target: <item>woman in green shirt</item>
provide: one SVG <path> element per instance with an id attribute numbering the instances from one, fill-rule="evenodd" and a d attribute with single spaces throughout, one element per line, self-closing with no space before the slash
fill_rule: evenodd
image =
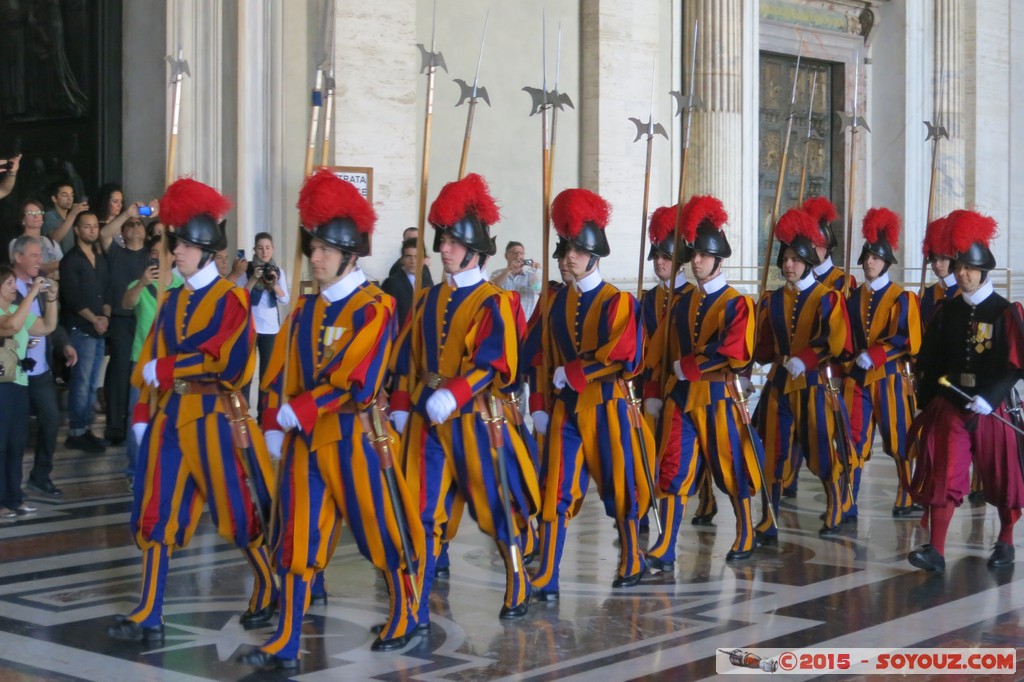
<path id="1" fill-rule="evenodd" d="M 46 336 L 55 329 L 57 317 L 57 284 L 42 277 L 37 278 L 20 304 L 15 303 L 18 295 L 15 274 L 9 266 L 1 266 L 0 271 L 0 337 L 14 337 L 19 364 L 12 368 L 5 367 L 4 372 L 15 372 L 15 379 L 0 382 L 0 440 L 0 520 L 10 520 L 18 515 L 34 512 L 35 508 L 25 503 L 21 488 L 23 475 L 22 464 L 28 438 L 29 408 L 28 379 L 22 364 L 25 359 L 30 335 L 40 337 Z M 34 300 L 45 290 L 44 317 L 40 319 L 30 312 Z"/>
<path id="2" fill-rule="evenodd" d="M 125 293 L 121 304 L 123 308 L 133 310 L 136 320 L 134 341 L 132 347 L 130 376 L 154 321 L 157 305 L 157 296 L 158 290 L 162 298 L 164 292 L 182 286 L 184 282 L 180 275 L 171 269 L 171 256 L 163 251 L 160 235 L 158 235 L 147 238 L 145 246 L 149 253 L 149 264 L 139 279 L 130 283 Z M 127 464 L 125 472 L 129 489 L 133 489 L 138 446 L 137 440 L 133 437 L 124 439 Z M 130 420 L 140 395 L 140 389 L 132 384 L 129 390 L 129 396 L 127 413 Z"/>

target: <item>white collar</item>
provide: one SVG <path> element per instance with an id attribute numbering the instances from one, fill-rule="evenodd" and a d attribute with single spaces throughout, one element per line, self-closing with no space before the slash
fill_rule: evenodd
<path id="1" fill-rule="evenodd" d="M 810 288 L 817 282 L 810 271 L 804 277 L 800 279 L 795 283 L 795 287 L 798 292 L 802 292 Z"/>
<path id="2" fill-rule="evenodd" d="M 884 273 L 872 281 L 867 283 L 870 289 L 874 292 L 880 291 L 882 289 L 890 283 L 890 278 L 888 273 Z"/>
<path id="3" fill-rule="evenodd" d="M 979 305 L 991 295 L 994 293 L 994 288 L 990 280 L 986 280 L 974 293 L 970 294 L 961 290 L 961 294 L 967 303 L 973 307 Z"/>
<path id="4" fill-rule="evenodd" d="M 957 284 L 956 275 L 952 273 L 941 279 L 945 286 L 947 288 L 951 287 Z"/>
<path id="5" fill-rule="evenodd" d="M 814 274 L 822 275 L 828 272 L 833 266 L 833 262 L 831 256 L 827 256 L 819 265 L 814 267 L 813 270 Z"/>
<path id="6" fill-rule="evenodd" d="M 193 290 L 198 290 L 210 285 L 220 276 L 215 262 L 212 258 L 209 263 L 191 276 L 186 279 L 188 287 Z"/>
<path id="7" fill-rule="evenodd" d="M 330 303 L 334 303 L 349 296 L 368 280 L 362 270 L 357 268 L 321 292 L 321 296 Z"/>
<path id="8" fill-rule="evenodd" d="M 680 269 L 675 278 L 675 288 L 678 289 L 682 287 L 687 283 L 687 279 L 685 273 Z M 668 280 L 659 280 L 660 285 L 667 289 L 668 289 Z"/>
<path id="9" fill-rule="evenodd" d="M 594 271 L 584 277 L 576 282 L 575 285 L 580 292 L 585 293 L 591 291 L 599 286 L 603 282 L 603 278 L 599 270 L 595 267 Z"/>
<path id="10" fill-rule="evenodd" d="M 706 282 L 700 287 L 702 291 L 706 296 L 717 292 L 722 289 L 728 284 L 724 273 L 720 272 L 717 276 Z"/>
<path id="11" fill-rule="evenodd" d="M 446 280 L 449 286 L 453 288 L 466 288 L 483 281 L 483 273 L 479 267 L 473 267 L 458 273 L 452 274 L 446 274 Z"/>
<path id="12" fill-rule="evenodd" d="M 414 273 L 405 273 L 403 270 L 403 273 L 407 278 L 410 283 L 414 286 L 415 286 L 416 282 L 416 277 Z"/>

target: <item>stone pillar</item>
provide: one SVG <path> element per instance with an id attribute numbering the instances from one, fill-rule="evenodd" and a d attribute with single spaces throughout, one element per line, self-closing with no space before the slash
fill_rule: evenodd
<path id="1" fill-rule="evenodd" d="M 682 60 L 685 70 L 682 80 L 683 93 L 688 93 L 694 21 L 699 19 L 700 27 L 696 57 L 695 92 L 703 101 L 706 110 L 693 113 L 684 201 L 694 194 L 712 194 L 721 200 L 730 217 L 727 233 L 733 248 L 733 256 L 729 265 L 754 265 L 757 259 L 756 239 L 748 239 L 744 211 L 744 163 L 753 163 L 756 170 L 757 159 L 745 159 L 743 119 L 744 79 L 754 76 L 744 73 L 745 64 L 756 65 L 756 54 L 745 60 L 744 24 L 747 17 L 742 0 L 691 0 L 684 3 Z"/>
<path id="2" fill-rule="evenodd" d="M 238 4 L 237 151 L 237 192 L 235 199 L 237 229 L 233 231 L 237 240 L 237 248 L 248 249 L 254 242 L 255 233 L 269 230 L 270 200 L 277 187 L 271 183 L 272 162 L 270 145 L 273 95 L 272 66 L 280 57 L 273 48 L 281 43 L 272 39 L 272 33 L 279 32 L 281 24 L 272 4 L 242 2 Z M 279 250 L 282 245 L 281 239 L 274 239 Z M 276 255 L 275 260 L 281 263 L 281 255 Z"/>
<path id="3" fill-rule="evenodd" d="M 966 184 L 965 122 L 964 118 L 965 32 L 964 3 L 957 0 L 934 0 L 933 113 L 929 113 L 934 124 L 936 118 L 947 130 L 950 138 L 941 140 L 937 147 L 937 168 L 935 196 L 932 215 L 936 217 L 943 216 L 955 209 L 964 208 L 969 201 Z"/>
<path id="4" fill-rule="evenodd" d="M 423 123 L 422 97 L 417 96 L 418 88 L 425 90 L 425 77 L 418 77 L 419 57 L 414 44 L 430 40 L 417 36 L 417 2 L 413 0 L 378 0 L 369 12 L 366 4 L 352 0 L 339 0 L 334 49 L 336 73 L 334 156 L 337 165 L 373 167 L 373 203 L 378 216 L 372 256 L 360 260 L 369 275 L 384 278 L 399 249 L 397 245 L 403 228 L 417 223 L 420 153 L 416 138 Z M 435 113 L 438 109 L 438 90 L 451 84 L 442 70 L 435 93 Z M 445 177 L 438 168 L 431 166 L 432 177 Z M 427 11 L 426 24 L 429 28 L 429 4 L 419 3 Z"/>
<path id="5" fill-rule="evenodd" d="M 629 118 L 636 118 L 646 123 L 652 107 L 652 72 L 656 65 L 657 81 L 654 87 L 653 121 L 664 126 L 674 142 L 679 138 L 673 123 L 674 105 L 668 91 L 673 89 L 671 51 L 663 49 L 662 27 L 670 25 L 671 8 L 653 8 L 650 2 L 636 0 L 618 0 L 598 2 L 582 2 L 580 8 L 580 44 L 581 86 L 577 109 L 580 123 L 579 185 L 603 195 L 613 207 L 612 219 L 606 232 L 613 255 L 600 266 L 605 277 L 635 291 L 643 217 L 643 192 L 646 156 L 646 137 L 634 142 L 637 130 Z M 677 145 L 656 134 L 652 149 L 652 170 L 648 213 L 660 206 L 674 204 L 677 190 L 672 181 L 672 161 Z M 560 144 L 558 164 L 563 168 L 572 149 Z M 653 282 L 654 274 L 650 264 L 645 262 L 645 280 Z M 562 188 L 555 184 L 555 194 Z"/>
<path id="6" fill-rule="evenodd" d="M 223 3 L 192 2 L 185 0 L 169 0 L 167 7 L 167 54 L 177 55 L 179 41 L 192 75 L 184 80 L 181 101 L 180 132 L 177 151 L 176 176 L 190 174 L 200 181 L 223 190 L 224 179 L 223 120 L 222 115 L 224 94 Z M 164 83 L 170 82 L 170 69 L 168 65 Z M 171 113 L 168 106 L 168 131 Z"/>

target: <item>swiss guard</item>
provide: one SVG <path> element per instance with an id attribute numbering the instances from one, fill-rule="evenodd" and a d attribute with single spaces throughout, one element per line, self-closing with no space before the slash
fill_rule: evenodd
<path id="1" fill-rule="evenodd" d="M 996 231 L 995 219 L 973 211 L 957 210 L 947 216 L 948 253 L 952 254 L 961 295 L 942 303 L 928 327 L 918 359 L 919 396 L 923 411 L 914 423 L 918 453 L 911 489 L 914 501 L 924 506 L 930 541 L 909 553 L 908 560 L 915 567 L 940 573 L 945 571 L 945 539 L 954 512 L 970 489 L 970 467 L 972 459 L 983 484 L 985 500 L 997 508 L 1000 525 L 997 539 L 987 565 L 995 570 L 1014 564 L 1013 529 L 1024 505 L 1024 485 L 1017 432 L 1005 422 L 1016 399 L 1013 387 L 1024 371 L 1024 340 L 1021 304 L 1011 302 L 995 292 L 989 274 L 997 265 L 990 246 Z"/>

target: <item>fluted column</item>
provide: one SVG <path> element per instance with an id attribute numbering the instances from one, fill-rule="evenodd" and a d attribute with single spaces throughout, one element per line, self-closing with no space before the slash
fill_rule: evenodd
<path id="1" fill-rule="evenodd" d="M 935 104 L 933 116 L 946 128 L 950 138 L 941 140 L 937 147 L 937 167 L 935 197 L 932 214 L 935 218 L 944 215 L 955 209 L 964 208 L 968 200 L 965 183 L 964 90 L 965 61 L 964 56 L 964 4 L 958 0 L 934 0 L 934 13 L 933 100 Z"/>
<path id="2" fill-rule="evenodd" d="M 746 17 L 742 0 L 689 0 L 684 3 L 682 61 L 688 71 L 691 56 L 694 20 L 700 21 L 695 73 L 695 92 L 703 101 L 706 110 L 693 112 L 688 164 L 684 199 L 695 194 L 712 194 L 721 200 L 730 217 L 727 234 L 733 247 L 732 265 L 757 263 L 756 239 L 747 239 L 743 215 L 744 187 L 743 102 L 744 60 L 744 24 Z M 688 91 L 690 74 L 686 73 L 682 79 L 684 95 Z"/>
<path id="3" fill-rule="evenodd" d="M 176 55 L 179 41 L 183 49 L 183 55 L 189 64 L 191 75 L 183 83 L 176 175 L 191 174 L 198 180 L 223 189 L 223 168 L 224 164 L 223 135 L 224 68 L 223 7 L 219 2 L 199 2 L 184 0 L 170 0 L 167 5 L 168 21 L 167 44 L 168 54 Z M 165 83 L 171 78 L 169 67 Z M 170 123 L 170 111 L 168 111 L 168 131 Z"/>
<path id="4" fill-rule="evenodd" d="M 267 228 L 273 187 L 270 182 L 270 173 L 273 166 L 268 141 L 271 137 L 272 91 L 271 66 L 278 56 L 273 49 L 278 43 L 271 39 L 271 34 L 280 24 L 276 21 L 275 12 L 270 4 L 241 2 L 238 6 L 238 55 L 237 170 L 238 174 L 236 204 L 237 228 L 235 232 L 238 248 L 249 248 L 253 243 L 255 234 Z M 276 260 L 283 263 L 279 255 Z"/>

